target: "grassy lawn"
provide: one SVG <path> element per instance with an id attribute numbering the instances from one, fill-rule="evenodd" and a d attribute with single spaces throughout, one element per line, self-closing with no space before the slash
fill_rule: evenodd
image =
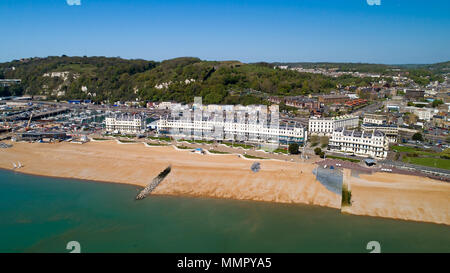
<path id="1" fill-rule="evenodd" d="M 193 143 L 207 144 L 211 144 L 215 143 L 213 141 L 203 140 L 192 140 Z"/>
<path id="2" fill-rule="evenodd" d="M 195 143 L 191 140 L 185 139 L 177 139 L 177 142 L 187 142 L 191 144 Z"/>
<path id="3" fill-rule="evenodd" d="M 404 146 L 392 146 L 391 149 L 392 150 L 396 152 L 415 153 L 419 155 L 436 156 L 440 155 L 437 153 L 425 151 L 423 149 L 410 147 Z"/>
<path id="4" fill-rule="evenodd" d="M 147 145 L 152 146 L 169 146 L 167 144 L 153 143 L 146 142 Z"/>
<path id="5" fill-rule="evenodd" d="M 116 137 L 129 138 L 132 139 L 136 137 L 133 135 L 127 135 L 115 134 L 111 136 Z"/>
<path id="6" fill-rule="evenodd" d="M 275 153 L 279 153 L 288 154 L 289 152 L 285 149 L 279 148 L 273 151 Z"/>
<path id="7" fill-rule="evenodd" d="M 110 139 L 104 138 L 93 138 L 93 140 L 99 141 L 108 140 Z"/>
<path id="8" fill-rule="evenodd" d="M 329 158 L 342 160 L 349 161 L 355 163 L 357 163 L 361 161 L 357 159 L 353 159 L 344 157 L 335 156 L 331 155 L 327 155 L 326 158 Z"/>
<path id="9" fill-rule="evenodd" d="M 403 146 L 393 146 L 391 149 L 397 152 L 403 152 L 407 154 L 402 156 L 402 161 L 406 163 L 425 166 L 438 168 L 450 170 L 450 159 L 439 158 L 447 154 L 445 152 L 439 153 L 425 150 L 420 148 L 416 148 Z"/>
<path id="10" fill-rule="evenodd" d="M 222 144 L 224 144 L 231 147 L 240 147 L 246 149 L 252 149 L 254 146 L 246 144 L 236 143 L 232 144 L 232 143 L 225 142 Z"/>
<path id="11" fill-rule="evenodd" d="M 193 140 L 182 139 L 178 140 L 180 142 L 185 141 L 191 144 L 211 144 L 215 143 L 213 141 L 201 140 Z"/>
<path id="12" fill-rule="evenodd" d="M 391 149 L 392 150 L 396 152 L 405 152 L 410 153 L 419 151 L 418 149 L 410 147 L 404 146 L 399 146 L 395 145 L 397 146 L 392 146 Z"/>
<path id="13" fill-rule="evenodd" d="M 129 140 L 118 140 L 122 143 L 134 143 L 137 141 Z"/>
<path id="14" fill-rule="evenodd" d="M 450 170 L 450 160 L 446 159 L 438 158 L 431 158 L 411 157 L 404 157 L 402 162 L 413 164 L 425 166 L 438 168 Z"/>
<path id="15" fill-rule="evenodd" d="M 268 158 L 259 157 L 246 154 L 243 155 L 243 156 L 250 159 L 266 159 Z"/>
<path id="16" fill-rule="evenodd" d="M 230 154 L 227 152 L 223 152 L 215 150 L 207 150 L 211 153 L 218 154 Z"/>
<path id="17" fill-rule="evenodd" d="M 195 149 L 190 147 L 184 146 L 175 146 L 179 149 Z"/>
<path id="18" fill-rule="evenodd" d="M 165 141 L 169 142 L 172 140 L 168 137 L 157 137 L 149 136 L 148 139 L 157 140 Z"/>

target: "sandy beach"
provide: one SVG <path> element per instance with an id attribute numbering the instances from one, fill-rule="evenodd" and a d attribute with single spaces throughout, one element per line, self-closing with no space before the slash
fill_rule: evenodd
<path id="1" fill-rule="evenodd" d="M 288 203 L 298 203 L 322 206 L 341 209 L 341 196 L 330 191 L 317 181 L 312 171 L 318 166 L 312 163 L 269 160 L 256 160 L 262 164 L 258 173 L 251 172 L 250 167 L 254 161 L 238 157 L 237 155 L 203 155 L 192 153 L 186 150 L 177 150 L 172 146 L 158 146 L 146 147 L 143 143 L 127 144 L 119 144 L 115 141 L 101 141 L 83 144 L 65 143 L 14 143 L 12 148 L 0 149 L 0 168 L 12 169 L 12 162 L 20 162 L 25 166 L 17 171 L 24 173 L 48 176 L 130 184 L 144 186 L 170 164 L 173 170 L 152 194 L 196 196 Z M 440 223 L 450 225 L 450 211 L 449 206 L 450 184 L 421 177 L 378 173 L 371 175 L 352 176 L 345 170 L 343 178 L 349 182 L 352 192 L 352 206 L 344 209 L 346 213 L 394 218 L 399 219 Z"/>
<path id="2" fill-rule="evenodd" d="M 14 143 L 12 148 L 0 150 L 0 167 L 7 169 L 12 169 L 12 162 L 20 161 L 25 167 L 17 170 L 24 173 L 48 176 L 123 183 L 142 186 L 146 185 L 166 167 L 172 164 L 172 171 L 152 194 L 182 195 L 195 196 L 290 203 L 300 203 L 339 208 L 341 196 L 329 191 L 317 181 L 312 173 L 314 165 L 270 160 L 258 160 L 261 164 L 261 170 L 255 174 L 250 168 L 254 161 L 240 158 L 236 155 L 202 155 L 193 153 L 187 150 L 177 150 L 172 146 L 160 146 L 146 147 L 143 143 L 129 144 L 119 144 L 114 141 L 102 141 L 83 144 L 63 143 L 46 144 L 42 143 Z"/>
<path id="3" fill-rule="evenodd" d="M 359 177 L 350 175 L 348 171 L 344 178 L 350 187 L 352 195 L 352 205 L 341 209 L 345 212 L 358 215 L 364 215 L 393 218 L 398 219 L 431 222 L 450 225 L 450 183 L 434 180 L 424 177 L 388 173 L 360 174 Z"/>

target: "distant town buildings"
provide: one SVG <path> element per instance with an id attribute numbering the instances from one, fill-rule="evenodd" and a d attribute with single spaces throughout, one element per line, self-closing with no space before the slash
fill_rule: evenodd
<path id="1" fill-rule="evenodd" d="M 290 68 L 290 70 L 294 70 L 299 72 L 306 73 L 320 74 L 332 77 L 339 77 L 345 75 L 350 75 L 354 77 L 358 77 L 363 78 L 368 77 L 375 78 L 379 78 L 382 76 L 378 74 L 366 73 L 357 72 L 345 71 L 338 71 L 338 68 L 310 68 L 296 67 L 292 67 L 294 68 Z M 402 81 L 403 80 L 407 78 L 401 77 Z M 289 67 L 287 67 L 283 69 L 287 69 Z M 400 80 L 400 77 L 398 77 L 398 80 Z M 280 66 L 277 67 L 281 68 Z"/>
<path id="2" fill-rule="evenodd" d="M 330 95 L 322 95 L 318 96 L 318 100 L 319 102 L 324 104 L 339 103 L 344 103 L 350 99 L 349 96 L 345 95 L 341 95 L 334 94 Z"/>
<path id="3" fill-rule="evenodd" d="M 164 109 L 166 110 L 171 108 L 172 103 L 170 102 L 163 102 L 159 103 L 157 107 L 159 108 L 157 109 Z"/>
<path id="4" fill-rule="evenodd" d="M 296 96 L 292 97 L 282 97 L 284 98 L 276 97 L 271 97 L 269 98 L 269 102 L 277 104 L 283 103 L 287 106 L 294 107 L 300 109 L 306 109 L 310 111 L 318 111 L 320 108 L 320 102 L 316 99 L 311 98 L 303 96 Z"/>
<path id="5" fill-rule="evenodd" d="M 429 108 L 421 108 L 412 106 L 408 106 L 403 108 L 402 112 L 407 112 L 412 113 L 417 116 L 419 120 L 430 121 L 433 116 L 433 115 L 438 113 L 438 111 L 437 109 Z"/>
<path id="6" fill-rule="evenodd" d="M 12 85 L 21 83 L 21 80 L 19 79 L 0 79 L 0 86 L 4 87 Z"/>
<path id="7" fill-rule="evenodd" d="M 405 98 L 411 100 L 417 99 L 424 98 L 425 92 L 424 90 L 420 90 L 406 89 L 405 92 Z"/>

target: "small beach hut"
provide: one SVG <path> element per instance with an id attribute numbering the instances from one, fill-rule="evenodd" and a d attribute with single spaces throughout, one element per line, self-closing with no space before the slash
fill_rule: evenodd
<path id="1" fill-rule="evenodd" d="M 368 158 L 369 159 L 365 159 L 364 161 L 367 166 L 372 166 L 376 165 L 376 161 L 374 159 Z"/>

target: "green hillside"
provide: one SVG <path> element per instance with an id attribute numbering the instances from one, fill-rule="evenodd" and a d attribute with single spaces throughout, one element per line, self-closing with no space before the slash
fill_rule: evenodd
<path id="1" fill-rule="evenodd" d="M 274 64 L 264 63 L 245 64 L 238 61 L 205 61 L 192 57 L 177 58 L 160 62 L 141 60 L 130 60 L 118 58 L 96 57 L 69 57 L 64 55 L 60 57 L 34 58 L 23 59 L 0 64 L 0 78 L 17 78 L 23 80 L 20 85 L 0 88 L 0 96 L 29 94 L 34 95 L 46 95 L 50 99 L 66 100 L 71 99 L 91 99 L 96 102 L 107 101 L 111 102 L 135 100 L 146 101 L 157 101 L 172 100 L 180 102 L 191 102 L 195 96 L 202 96 L 205 103 L 249 104 L 258 103 L 265 103 L 267 96 L 276 95 L 284 96 L 289 95 L 304 95 L 321 92 L 326 93 L 335 88 L 338 84 L 345 85 L 367 86 L 373 80 L 369 78 L 357 78 L 349 76 L 334 78 L 318 74 L 302 73 L 290 70 L 274 69 Z M 359 66 L 355 64 L 346 64 L 350 67 L 355 66 L 367 70 L 370 64 Z M 374 65 L 376 69 L 385 68 L 385 65 Z M 52 72 L 61 72 L 53 75 Z"/>

